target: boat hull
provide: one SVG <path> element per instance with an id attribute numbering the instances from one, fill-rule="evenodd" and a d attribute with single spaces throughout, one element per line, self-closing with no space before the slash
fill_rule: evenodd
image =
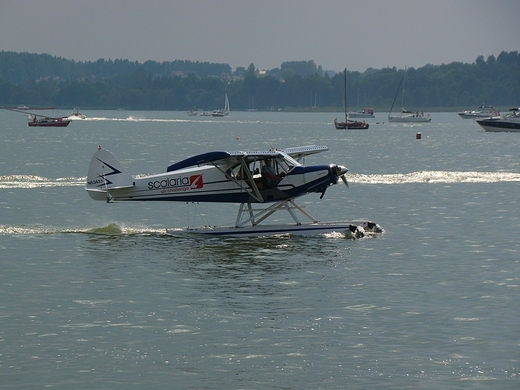
<path id="1" fill-rule="evenodd" d="M 394 123 L 427 123 L 431 122 L 431 118 L 427 117 L 423 117 L 405 116 L 389 116 L 388 118 L 389 122 Z"/>
<path id="2" fill-rule="evenodd" d="M 176 229 L 167 229 L 167 233 L 172 235 L 187 234 L 201 234 L 209 236 L 248 237 L 270 236 L 277 235 L 299 235 L 308 236 L 325 234 L 335 232 L 342 234 L 349 238 L 361 238 L 367 235 L 381 233 L 385 230 L 378 224 L 370 221 L 345 221 L 343 222 L 325 222 L 297 224 L 262 225 L 243 227 L 210 227 L 198 228 Z"/>
<path id="3" fill-rule="evenodd" d="M 369 128 L 369 124 L 365 121 L 361 122 L 357 121 L 339 122 L 335 119 L 334 122 L 335 128 L 338 130 L 364 130 Z"/>
<path id="4" fill-rule="evenodd" d="M 461 112 L 457 114 L 464 119 L 472 119 L 485 118 L 490 116 L 490 114 L 488 113 L 469 113 Z"/>
<path id="5" fill-rule="evenodd" d="M 477 119 L 476 121 L 485 131 L 490 132 L 520 132 L 520 117 L 518 120 L 512 121 L 505 120 L 501 118 L 487 118 L 485 119 Z"/>
<path id="6" fill-rule="evenodd" d="M 28 126 L 31 127 L 67 127 L 69 124 L 71 120 L 66 119 L 68 120 L 53 121 L 45 122 L 28 122 Z"/>

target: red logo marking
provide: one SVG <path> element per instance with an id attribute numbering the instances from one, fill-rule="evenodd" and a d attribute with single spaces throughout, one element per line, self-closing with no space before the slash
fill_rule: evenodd
<path id="1" fill-rule="evenodd" d="M 202 175 L 193 175 L 195 176 L 190 176 L 190 188 L 192 189 L 196 189 L 203 188 L 203 182 Z"/>

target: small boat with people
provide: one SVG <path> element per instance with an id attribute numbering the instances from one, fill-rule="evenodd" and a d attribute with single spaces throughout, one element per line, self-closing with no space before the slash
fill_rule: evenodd
<path id="1" fill-rule="evenodd" d="M 431 122 L 430 114 L 425 115 L 423 111 L 419 112 L 417 111 L 415 112 L 409 111 L 403 108 L 401 112 L 401 115 L 397 116 L 393 116 L 389 115 L 388 118 L 389 122 L 410 123 L 427 123 Z"/>
<path id="2" fill-rule="evenodd" d="M 334 120 L 335 129 L 340 130 L 348 129 L 353 130 L 361 130 L 368 129 L 369 127 L 369 123 L 365 121 L 356 121 L 350 120 L 347 116 L 346 121 L 338 121 L 336 117 Z"/>
<path id="3" fill-rule="evenodd" d="M 388 121 L 392 123 L 428 123 L 432 121 L 429 113 L 425 115 L 423 111 L 410 111 L 405 108 L 404 103 L 405 89 L 405 85 L 406 67 L 403 76 L 399 85 L 391 107 L 390 111 L 388 115 Z M 402 107 L 400 115 L 396 115 L 392 116 L 392 111 L 402 83 L 403 87 L 402 92 Z"/>
<path id="4" fill-rule="evenodd" d="M 48 108 L 31 108 L 21 105 L 17 107 L 4 106 L 0 108 L 2 108 L 11 111 L 25 114 L 27 117 L 29 127 L 67 127 L 72 120 L 68 117 L 53 117 L 36 113 L 33 111 L 40 110 L 46 110 L 55 109 L 54 107 Z M 29 112 L 28 110 L 32 111 L 34 112 Z"/>
<path id="5" fill-rule="evenodd" d="M 492 116 L 485 118 L 479 118 L 475 120 L 485 131 L 492 132 L 520 132 L 520 108 L 514 107 L 509 110 L 510 112 L 504 115 Z"/>
<path id="6" fill-rule="evenodd" d="M 67 117 L 53 117 L 41 116 L 32 114 L 28 114 L 28 127 L 67 127 L 72 120 Z"/>
<path id="7" fill-rule="evenodd" d="M 498 116 L 499 112 L 492 107 L 494 106 L 485 106 L 483 103 L 482 106 L 478 107 L 477 110 L 466 110 L 458 113 L 459 116 L 464 119 L 469 119 L 484 118 L 492 116 Z"/>

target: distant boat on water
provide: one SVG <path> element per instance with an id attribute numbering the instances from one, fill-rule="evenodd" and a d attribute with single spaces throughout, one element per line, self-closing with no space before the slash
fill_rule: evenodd
<path id="1" fill-rule="evenodd" d="M 406 67 L 405 71 L 398 88 L 392 104 L 391 109 L 388 115 L 389 122 L 412 123 L 429 123 L 431 120 L 430 114 L 425 115 L 423 111 L 410 111 L 405 108 L 404 103 L 405 89 L 405 85 Z M 403 87 L 402 94 L 402 107 L 401 112 L 399 116 L 393 116 L 391 114 L 402 83 Z"/>
<path id="2" fill-rule="evenodd" d="M 26 106 L 21 105 L 17 107 L 13 107 L 5 106 L 1 108 L 11 111 L 22 113 L 27 115 L 28 123 L 28 127 L 64 127 L 68 126 L 71 121 L 68 117 L 52 117 L 45 115 L 38 114 L 33 112 L 28 112 L 28 110 L 34 111 L 37 110 L 46 110 L 55 109 L 55 107 L 45 108 L 47 107 L 39 108 L 29 108 Z"/>
<path id="3" fill-rule="evenodd" d="M 56 117 L 58 118 L 53 117 L 39 116 L 40 115 L 28 114 L 28 126 L 31 127 L 67 127 L 71 121 L 71 119 L 64 117 Z"/>
<path id="4" fill-rule="evenodd" d="M 226 92 L 225 95 L 225 103 L 223 111 L 222 109 L 220 109 L 214 110 L 211 114 L 211 116 L 216 117 L 223 117 L 229 115 L 230 109 L 230 107 L 228 97 Z"/>
<path id="5" fill-rule="evenodd" d="M 86 119 L 86 115 L 80 113 L 78 108 L 75 108 L 75 111 L 69 115 L 68 119 Z"/>
<path id="6" fill-rule="evenodd" d="M 344 73 L 344 103 L 345 121 L 338 121 L 336 117 L 334 120 L 334 125 L 337 130 L 343 130 L 347 129 L 352 130 L 361 130 L 369 128 L 369 124 L 365 121 L 360 122 L 360 121 L 351 121 L 347 112 L 347 105 L 346 82 L 346 67 Z"/>
<path id="7" fill-rule="evenodd" d="M 364 108 L 363 110 L 357 111 L 352 111 L 348 113 L 349 118 L 374 118 L 374 110 L 371 108 Z"/>
<path id="8" fill-rule="evenodd" d="M 477 108 L 477 110 L 467 110 L 462 112 L 458 112 L 458 114 L 461 118 L 466 119 L 487 118 L 485 117 L 495 116 L 499 115 L 498 111 L 493 108 L 493 106 L 487 106 L 483 105 Z"/>

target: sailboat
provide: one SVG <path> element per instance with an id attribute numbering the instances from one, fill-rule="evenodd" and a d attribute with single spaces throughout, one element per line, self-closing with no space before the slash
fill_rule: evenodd
<path id="1" fill-rule="evenodd" d="M 28 125 L 30 127 L 67 127 L 71 121 L 71 118 L 61 116 L 57 117 L 52 117 L 33 112 L 29 112 L 28 110 L 34 111 L 39 110 L 48 110 L 56 108 L 54 107 L 40 107 L 31 109 L 25 106 L 21 105 L 17 107 L 2 106 L 1 108 L 12 111 L 22 113 L 27 115 Z"/>
<path id="2" fill-rule="evenodd" d="M 214 110 L 211 115 L 214 117 L 223 117 L 229 115 L 230 109 L 228 97 L 226 92 L 225 94 L 225 105 L 223 110 L 221 109 Z"/>
<path id="3" fill-rule="evenodd" d="M 352 121 L 349 117 L 347 111 L 347 105 L 346 82 L 346 67 L 344 73 L 344 103 L 345 121 L 343 122 L 337 121 L 337 118 L 334 119 L 334 125 L 336 129 L 369 129 L 369 124 L 365 121 L 362 122 L 358 121 Z"/>
<path id="4" fill-rule="evenodd" d="M 388 117 L 389 122 L 414 123 L 423 123 L 431 121 L 430 114 L 424 115 L 423 111 L 419 112 L 415 112 L 409 111 L 404 108 L 405 83 L 406 67 L 405 71 L 400 83 L 390 110 Z M 391 116 L 392 110 L 394 106 L 401 84 L 403 84 L 402 99 L 402 108 L 400 116 Z"/>

